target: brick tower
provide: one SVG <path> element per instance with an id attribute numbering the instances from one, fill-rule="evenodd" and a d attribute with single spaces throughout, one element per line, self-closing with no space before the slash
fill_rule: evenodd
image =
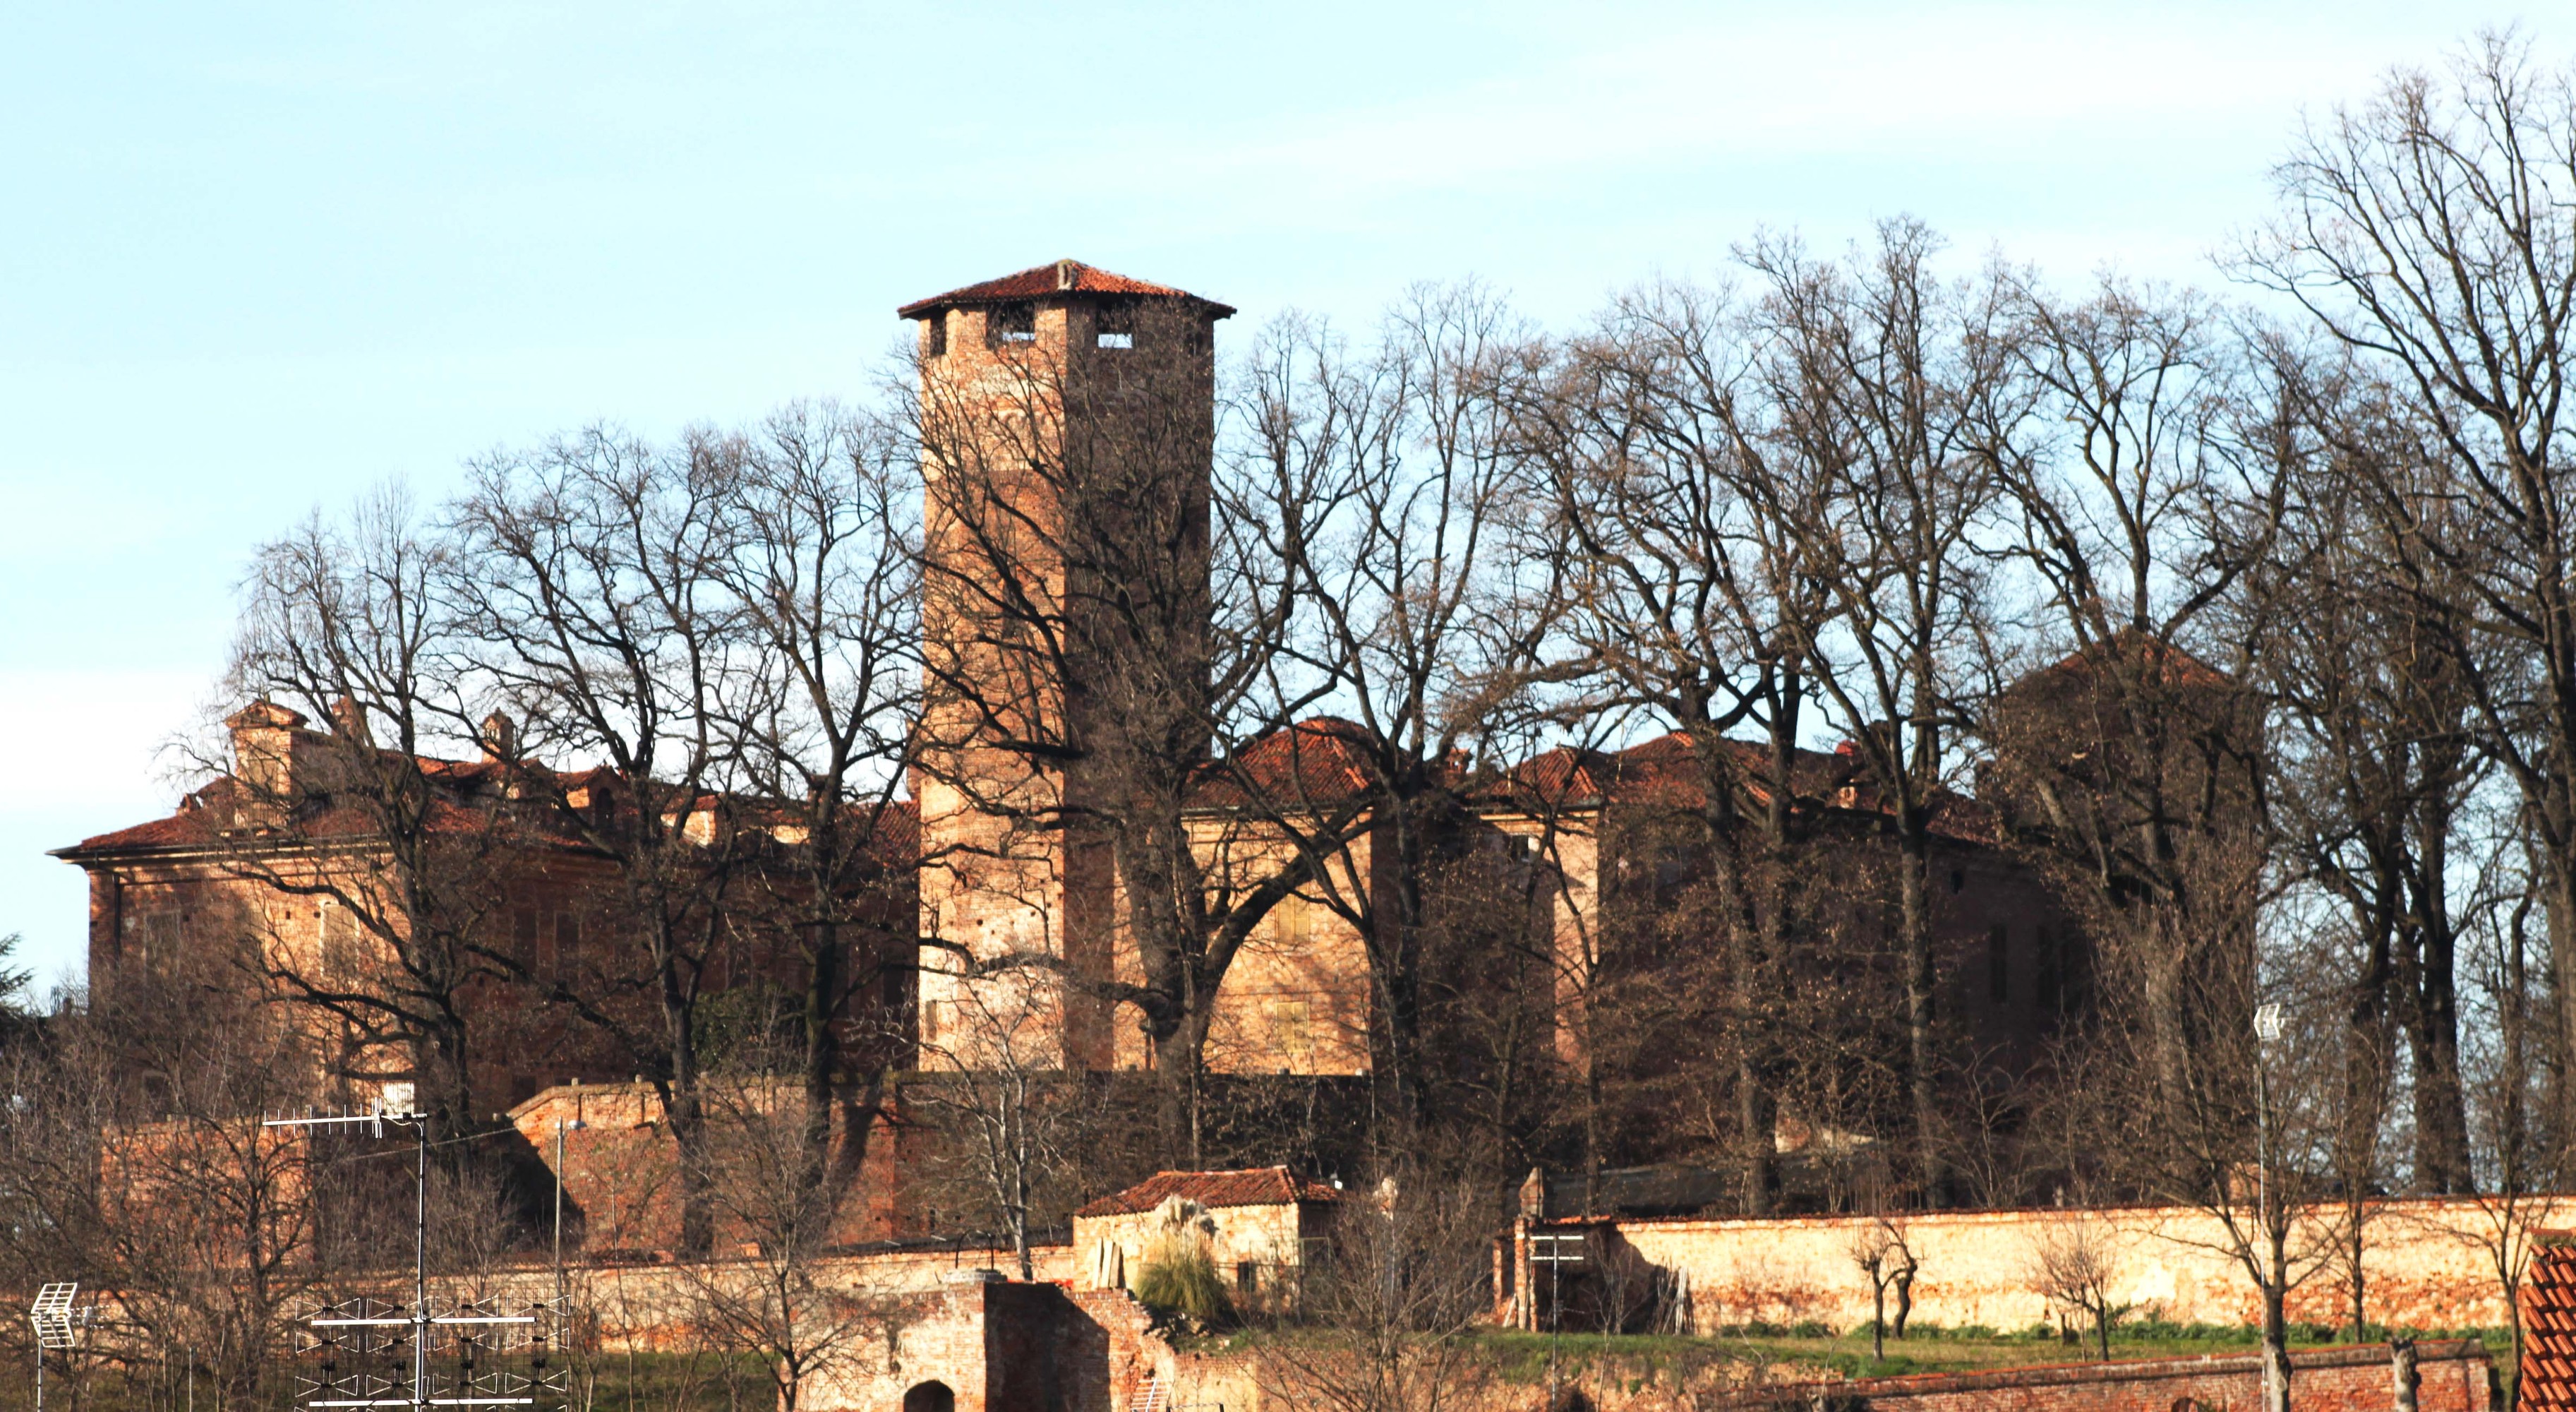
<path id="1" fill-rule="evenodd" d="M 1113 664 L 1142 649 L 1156 666 L 1204 660 L 1210 467 L 1213 450 L 1212 326 L 1234 310 L 1186 293 L 1064 260 L 941 294 L 898 310 L 919 323 L 919 421 L 925 477 L 923 631 L 926 695 L 914 789 L 922 818 L 920 1031 L 925 1063 L 988 1066 L 1008 1056 L 1022 1066 L 1104 1068 L 1112 1064 L 1111 1012 L 1084 982 L 1107 979 L 1114 963 L 1116 882 L 1100 804 L 1119 788 L 1096 723 L 1153 708 L 1124 697 L 1139 674 Z"/>

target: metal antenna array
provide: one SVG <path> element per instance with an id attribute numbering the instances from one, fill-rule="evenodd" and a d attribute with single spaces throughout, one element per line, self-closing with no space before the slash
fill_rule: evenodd
<path id="1" fill-rule="evenodd" d="M 363 1114 L 269 1120 L 266 1127 L 361 1127 L 382 1138 L 387 1124 L 411 1128 L 415 1136 L 415 1269 L 409 1305 L 364 1297 L 326 1305 L 313 1314 L 297 1350 L 306 1365 L 298 1370 L 299 1398 L 311 1409 L 482 1407 L 560 1406 L 566 1389 L 564 1370 L 550 1355 L 562 1345 L 563 1298 L 534 1301 L 511 1313 L 494 1299 L 456 1301 L 445 1314 L 434 1309 L 427 1286 L 426 1207 L 429 1139 L 427 1117 L 417 1112 L 391 1113 L 378 1106 Z M 492 1367 L 487 1355 L 526 1352 L 526 1371 Z M 432 1371 L 433 1355 L 454 1367 Z"/>
<path id="2" fill-rule="evenodd" d="M 41 1412 L 44 1394 L 44 1354 L 47 1350 L 68 1351 L 75 1347 L 79 1329 L 87 1324 L 92 1311 L 87 1308 L 74 1309 L 78 1282 L 46 1282 L 28 1311 L 36 1338 L 36 1409 Z"/>

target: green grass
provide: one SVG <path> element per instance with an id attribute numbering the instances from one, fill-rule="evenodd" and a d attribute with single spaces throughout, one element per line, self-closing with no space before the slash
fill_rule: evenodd
<path id="1" fill-rule="evenodd" d="M 2094 1361 L 2097 1355 L 2089 1336 L 2079 1345 L 2064 1344 L 2054 1328 L 2009 1332 L 1985 1328 L 1947 1329 L 1914 1325 L 1905 1340 L 1888 1339 L 1885 1359 L 1872 1358 L 1868 1327 L 1837 1333 L 1816 1324 L 1787 1328 L 1759 1325 L 1719 1331 L 1707 1336 L 1563 1334 L 1484 1330 L 1477 1336 L 1499 1374 L 1519 1383 L 1542 1380 L 1553 1356 L 1561 1373 L 1570 1368 L 1592 1368 L 1624 1378 L 1684 1378 L 1717 1362 L 1794 1379 L 1799 1376 L 1865 1378 Z M 2140 1323 L 2115 1326 L 2110 1355 L 2116 1360 L 2256 1351 L 2260 1333 L 2251 1327 Z M 2481 1338 L 2500 1368 L 2508 1363 L 2508 1335 L 2501 1329 L 2404 1331 L 2423 1338 Z M 2346 1342 L 2339 1331 L 2310 1327 L 2293 1329 L 2293 1348 Z"/>
<path id="2" fill-rule="evenodd" d="M 631 1369 L 622 1352 L 578 1359 L 569 1412 L 721 1412 L 766 1412 L 775 1406 L 775 1394 L 765 1367 L 755 1357 L 724 1358 L 715 1354 L 637 1353 Z M 219 1402 L 210 1379 L 200 1374 L 191 1400 L 185 1379 L 151 1367 L 127 1370 L 94 1362 L 75 1376 L 55 1362 L 48 1367 L 47 1408 L 85 1412 L 179 1412 L 192 1405 L 202 1412 L 293 1412 L 293 1365 L 280 1364 L 260 1396 Z M 23 1412 L 32 1405 L 32 1373 L 22 1377 L 0 1373 L 0 1412 Z"/>

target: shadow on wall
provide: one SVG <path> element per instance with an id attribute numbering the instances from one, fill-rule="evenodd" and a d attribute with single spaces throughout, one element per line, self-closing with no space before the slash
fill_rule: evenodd
<path id="1" fill-rule="evenodd" d="M 1580 1238 L 1549 1248 L 1565 1257 L 1553 1271 L 1545 1261 L 1534 1266 L 1533 1285 L 1539 1329 L 1610 1333 L 1688 1332 L 1691 1327 L 1690 1291 L 1684 1273 L 1654 1264 L 1629 1243 L 1615 1226 L 1600 1225 L 1559 1233 Z"/>

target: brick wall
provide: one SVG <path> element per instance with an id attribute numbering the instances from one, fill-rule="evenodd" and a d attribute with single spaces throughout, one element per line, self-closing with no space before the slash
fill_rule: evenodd
<path id="1" fill-rule="evenodd" d="M 2259 1320 L 2255 1288 L 2224 1250 L 2223 1232 L 2203 1213 L 2181 1208 L 2121 1208 L 2095 1211 L 1917 1212 L 1895 1221 L 1919 1260 L 1912 1317 L 1926 1324 L 2020 1329 L 2058 1317 L 2037 1281 L 2037 1249 L 2042 1240 L 2080 1238 L 2095 1242 L 2116 1270 L 2111 1296 L 2145 1317 L 2241 1326 Z M 1874 1222 L 1865 1216 L 1779 1219 L 1641 1219 L 1520 1225 L 1503 1264 L 1504 1320 L 1533 1328 L 1544 1318 L 1534 1301 L 1513 1296 L 1533 1289 L 1527 1235 L 1585 1231 L 1607 1256 L 1660 1272 L 1684 1308 L 1684 1326 L 1702 1331 L 1751 1323 L 1791 1324 L 1811 1320 L 1850 1329 L 1871 1317 L 1871 1290 L 1849 1251 Z M 2373 1323 L 2429 1329 L 2505 1326 L 2509 1319 L 2489 1249 L 2505 1228 L 2497 1210 L 2472 1199 L 2402 1199 L 2377 1203 L 2365 1226 L 2363 1265 L 2367 1312 Z M 2348 1319 L 2347 1280 L 2327 1262 L 2291 1292 L 2292 1320 L 2333 1325 Z M 2515 1220 L 2528 1224 L 2576 1213 L 2576 1197 L 2526 1198 Z M 2322 1210 L 2298 1229 L 2301 1260 L 2318 1252 L 2339 1213 Z"/>

